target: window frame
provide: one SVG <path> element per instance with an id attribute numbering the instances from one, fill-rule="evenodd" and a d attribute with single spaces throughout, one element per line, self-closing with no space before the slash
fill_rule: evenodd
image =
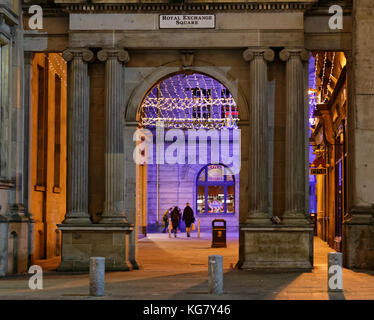
<path id="1" fill-rule="evenodd" d="M 213 164 L 211 163 L 204 166 L 198 173 L 196 179 L 196 195 L 195 200 L 196 208 L 196 212 L 198 216 L 235 216 L 236 204 L 235 205 L 236 194 L 235 190 L 236 184 L 235 175 L 231 173 L 232 181 L 227 180 L 228 175 L 224 175 L 224 181 L 208 181 L 208 168 L 213 165 L 221 166 L 227 170 L 232 171 L 228 167 L 222 164 Z M 215 213 L 209 213 L 208 204 L 208 190 L 209 186 L 223 186 L 224 190 L 224 208 L 223 212 Z M 233 193 L 234 197 L 233 196 L 234 208 L 234 212 L 227 212 L 227 206 L 228 186 L 232 186 L 234 191 Z M 199 196 L 198 190 L 200 186 L 204 187 L 205 212 L 200 212 L 198 209 L 198 194 Z M 200 181 L 201 174 L 205 175 L 204 181 Z"/>

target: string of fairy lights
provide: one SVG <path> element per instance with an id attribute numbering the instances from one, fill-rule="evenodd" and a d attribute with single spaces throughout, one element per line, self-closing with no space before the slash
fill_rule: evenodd
<path id="1" fill-rule="evenodd" d="M 309 94 L 310 114 L 309 121 L 311 125 L 315 125 L 315 119 L 313 115 L 317 104 L 325 104 L 329 99 L 329 86 L 330 88 L 334 72 L 335 64 L 335 60 L 336 52 L 332 53 L 330 73 L 327 81 L 326 73 L 328 56 L 328 54 L 326 51 L 323 58 L 322 75 L 320 85 L 318 90 L 317 87 L 317 79 L 318 75 L 317 74 L 319 63 L 320 58 L 319 53 L 316 54 L 314 71 L 313 84 L 309 89 Z M 324 83 L 326 83 L 326 88 L 327 88 L 326 92 L 323 91 Z"/>
<path id="2" fill-rule="evenodd" d="M 64 66 L 59 60 L 61 59 L 56 59 L 55 55 L 53 54 L 48 54 L 47 57 L 49 63 L 48 66 L 54 74 L 56 74 L 60 76 L 64 87 L 67 87 L 66 76 L 66 63 Z M 59 55 L 62 59 L 62 55 L 60 54 L 56 54 Z"/>
<path id="3" fill-rule="evenodd" d="M 212 128 L 219 129 L 224 127 L 229 128 L 237 128 L 237 124 L 239 120 L 237 105 L 230 92 L 220 83 L 214 79 L 202 74 L 195 73 L 191 74 L 181 74 L 175 75 L 164 80 L 157 84 L 148 94 L 144 100 L 141 107 L 141 125 L 145 127 L 155 127 L 160 120 L 166 128 L 184 128 L 182 129 L 197 128 L 210 129 Z"/>
<path id="4" fill-rule="evenodd" d="M 322 102 L 323 104 L 327 102 L 328 98 L 328 89 L 331 85 L 332 78 L 334 69 L 335 57 L 336 53 L 334 51 L 333 53 L 332 60 L 332 64 L 330 73 L 329 78 L 327 85 L 327 89 L 326 93 Z M 326 61 L 327 53 L 325 53 L 325 57 L 324 68 L 323 66 L 324 70 L 323 73 L 325 74 L 326 65 Z M 323 81 L 324 77 L 322 77 L 321 87 L 321 91 L 322 91 L 323 85 Z"/>

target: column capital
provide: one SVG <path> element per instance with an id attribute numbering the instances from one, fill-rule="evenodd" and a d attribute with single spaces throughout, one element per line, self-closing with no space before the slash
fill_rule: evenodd
<path id="1" fill-rule="evenodd" d="M 285 62 L 289 60 L 291 56 L 298 56 L 304 62 L 305 62 L 309 61 L 310 55 L 309 51 L 308 51 L 303 48 L 284 48 L 279 54 L 280 59 Z"/>
<path id="2" fill-rule="evenodd" d="M 275 55 L 273 50 L 269 48 L 247 48 L 243 53 L 243 58 L 246 62 L 250 62 L 251 61 L 256 57 L 261 57 L 267 62 L 272 62 L 274 59 Z"/>
<path id="3" fill-rule="evenodd" d="M 98 59 L 102 62 L 104 62 L 111 58 L 113 59 L 117 58 L 119 63 L 125 63 L 129 62 L 130 58 L 129 54 L 126 50 L 122 49 L 112 48 L 104 48 L 98 52 L 97 55 Z"/>
<path id="4" fill-rule="evenodd" d="M 74 57 L 81 57 L 84 62 L 92 62 L 94 59 L 94 54 L 91 50 L 84 48 L 69 48 L 65 50 L 64 50 L 62 54 L 62 57 L 68 62 L 72 61 Z"/>

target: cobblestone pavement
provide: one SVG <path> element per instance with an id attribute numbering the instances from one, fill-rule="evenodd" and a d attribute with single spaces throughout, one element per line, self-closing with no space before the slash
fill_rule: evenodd
<path id="1" fill-rule="evenodd" d="M 43 290 L 29 290 L 28 285 L 29 275 L 22 275 L 4 278 L 0 279 L 0 300 L 9 299 L 186 299 L 190 300 L 199 299 L 292 299 L 374 299 L 374 271 L 363 271 L 343 270 L 343 279 L 344 293 L 331 295 L 327 291 L 327 253 L 334 251 L 319 239 L 315 237 L 315 267 L 312 272 L 274 272 L 268 273 L 237 270 L 234 267 L 238 259 L 238 239 L 234 237 L 229 237 L 227 248 L 211 248 L 210 234 L 202 234 L 201 239 L 196 239 L 196 232 L 192 238 L 186 238 L 185 234 L 181 234 L 176 238 L 169 239 L 167 234 L 154 234 L 139 241 L 139 260 L 142 269 L 129 272 L 114 272 L 106 274 L 105 296 L 98 298 L 88 296 L 88 274 L 59 274 L 54 271 L 45 272 L 43 280 Z M 207 278 L 208 256 L 212 254 L 222 254 L 224 258 L 224 294 L 220 296 L 209 295 Z"/>

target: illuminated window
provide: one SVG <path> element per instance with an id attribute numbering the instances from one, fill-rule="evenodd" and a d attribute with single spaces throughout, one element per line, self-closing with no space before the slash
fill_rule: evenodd
<path id="1" fill-rule="evenodd" d="M 214 165 L 210 164 L 203 168 L 200 172 L 197 178 L 197 195 L 196 199 L 197 203 L 197 213 L 201 215 L 220 215 L 235 214 L 235 180 L 228 168 L 222 165 Z"/>

